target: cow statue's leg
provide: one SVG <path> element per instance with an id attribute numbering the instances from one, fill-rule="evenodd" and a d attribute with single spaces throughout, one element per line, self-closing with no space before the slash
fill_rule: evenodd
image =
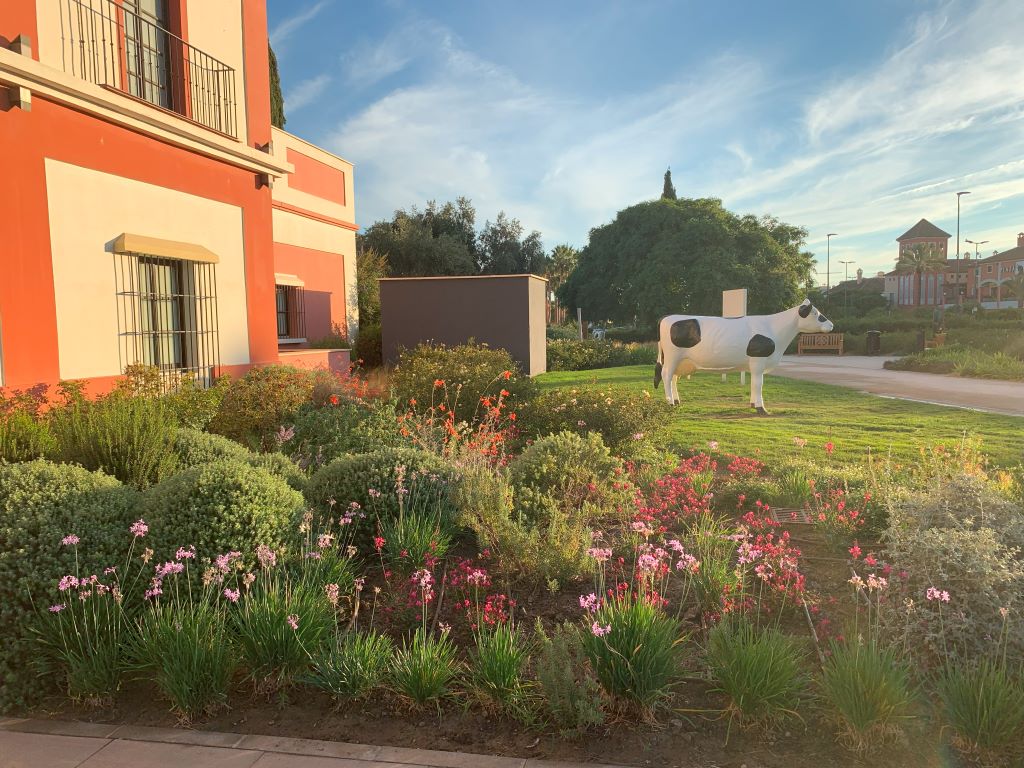
<path id="1" fill-rule="evenodd" d="M 676 370 L 680 361 L 674 349 L 667 349 L 664 353 L 664 360 L 661 373 L 663 385 L 667 402 L 671 405 L 678 403 L 678 396 L 675 388 L 676 374 Z"/>
<path id="2" fill-rule="evenodd" d="M 768 415 L 768 411 L 764 407 L 763 393 L 764 369 L 759 366 L 751 366 L 751 391 L 752 407 L 756 410 L 759 415 Z"/>

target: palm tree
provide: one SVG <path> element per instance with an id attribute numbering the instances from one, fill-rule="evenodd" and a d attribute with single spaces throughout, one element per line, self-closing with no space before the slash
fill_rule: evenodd
<path id="1" fill-rule="evenodd" d="M 915 305 L 920 306 L 922 292 L 921 288 L 922 276 L 925 272 L 932 272 L 940 270 L 945 266 L 946 262 L 945 258 L 936 246 L 922 243 L 910 247 L 904 250 L 900 255 L 896 265 L 896 271 L 907 273 L 911 272 L 915 274 L 917 286 Z"/>
<path id="2" fill-rule="evenodd" d="M 1017 304 L 1019 309 L 1024 309 L 1024 272 L 1018 271 L 1011 277 L 1002 283 L 1002 287 L 1007 290 L 1009 294 L 1017 298 Z"/>

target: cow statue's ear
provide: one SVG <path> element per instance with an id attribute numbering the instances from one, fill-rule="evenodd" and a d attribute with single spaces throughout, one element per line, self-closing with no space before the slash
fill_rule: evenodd
<path id="1" fill-rule="evenodd" d="M 799 313 L 800 317 L 804 318 L 808 317 L 812 309 L 812 305 L 809 300 L 805 300 L 805 303 L 801 305 L 799 309 Z"/>

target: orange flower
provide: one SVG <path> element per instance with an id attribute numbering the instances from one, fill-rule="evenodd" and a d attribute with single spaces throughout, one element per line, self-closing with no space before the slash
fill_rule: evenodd
<path id="1" fill-rule="evenodd" d="M 508 415 L 509 420 L 514 421 L 516 420 L 516 415 L 514 412 L 510 412 Z"/>
<path id="2" fill-rule="evenodd" d="M 414 398 L 410 398 L 409 403 L 411 404 L 410 405 L 414 406 L 417 404 L 417 400 Z"/>
<path id="3" fill-rule="evenodd" d="M 509 391 L 504 389 L 503 388 L 500 392 L 501 397 L 506 397 L 510 395 Z"/>
<path id="4" fill-rule="evenodd" d="M 434 382 L 434 387 L 437 388 L 444 386 L 444 382 L 445 383 L 443 379 L 436 379 Z"/>
<path id="5" fill-rule="evenodd" d="M 511 371 L 506 370 L 502 373 L 502 377 L 506 380 L 510 379 L 512 375 Z"/>

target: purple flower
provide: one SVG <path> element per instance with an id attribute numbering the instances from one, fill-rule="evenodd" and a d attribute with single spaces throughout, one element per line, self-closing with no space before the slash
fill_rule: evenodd
<path id="1" fill-rule="evenodd" d="M 77 545 L 80 540 L 78 536 L 74 534 L 70 534 L 61 539 L 61 546 L 70 546 Z"/>
<path id="2" fill-rule="evenodd" d="M 140 519 L 130 526 L 130 532 L 137 538 L 143 537 L 148 533 L 149 527 L 142 519 Z"/>
<path id="3" fill-rule="evenodd" d="M 49 606 L 49 611 L 52 613 L 58 613 L 66 608 L 66 604 L 57 604 Z"/>

